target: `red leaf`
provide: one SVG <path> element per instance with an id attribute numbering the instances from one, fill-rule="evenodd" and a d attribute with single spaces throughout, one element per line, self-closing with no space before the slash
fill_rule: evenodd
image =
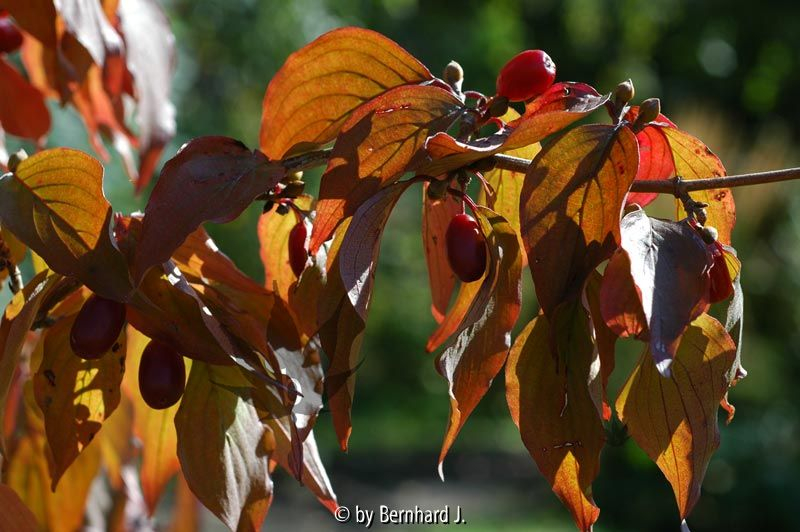
<path id="1" fill-rule="evenodd" d="M 648 340 L 647 320 L 642 309 L 641 296 L 631 275 L 630 260 L 626 251 L 619 249 L 612 256 L 604 272 L 600 292 L 600 307 L 603 320 L 616 336 L 625 338 L 630 337 Z"/>
<path id="2" fill-rule="evenodd" d="M 394 87 L 421 82 L 433 78 L 427 68 L 395 42 L 375 32 L 359 28 L 349 27 L 337 29 L 325 34 L 291 55 L 272 79 L 264 96 L 260 138 L 260 147 L 270 158 L 277 159 L 302 149 L 327 143 L 335 137 L 352 112 L 362 104 Z"/>
<path id="3" fill-rule="evenodd" d="M 672 375 L 668 378 L 660 376 L 649 352 L 643 353 L 619 395 L 616 406 L 621 421 L 627 425 L 629 434 L 658 466 L 672 486 L 682 519 L 688 517 L 700 495 L 700 487 L 712 455 L 719 445 L 719 432 L 717 418 L 718 407 L 728 388 L 727 374 L 736 357 L 736 347 L 720 323 L 704 313 L 687 329 L 672 366 Z"/>
<path id="4" fill-rule="evenodd" d="M 652 126 L 647 126 L 636 135 L 639 146 L 640 161 L 636 177 L 637 181 L 666 179 L 675 176 L 675 166 L 669 144 L 661 128 Z M 631 192 L 626 201 L 627 206 L 636 203 L 643 207 L 652 202 L 659 195 L 655 193 L 643 193 Z"/>
<path id="5" fill-rule="evenodd" d="M 285 171 L 281 165 L 269 162 L 264 155 L 257 151 L 251 151 L 238 141 L 227 137 L 200 137 L 189 142 L 165 165 L 145 209 L 141 238 L 135 260 L 135 279 L 140 280 L 149 268 L 166 261 L 185 239 L 203 223 L 207 221 L 222 223 L 235 219 L 256 197 L 270 189 L 281 180 Z"/>
<path id="6" fill-rule="evenodd" d="M 448 425 L 439 459 L 439 472 L 443 479 L 442 465 L 445 457 L 467 419 L 489 388 L 493 380 L 504 364 L 511 344 L 511 331 L 519 315 L 521 300 L 521 253 L 516 232 L 506 220 L 489 209 L 481 208 L 476 214 L 490 250 L 489 267 L 464 319 L 437 360 L 437 369 L 448 381 L 451 410 Z"/>
<path id="7" fill-rule="evenodd" d="M 427 197 L 427 183 L 423 191 L 422 226 L 423 243 L 432 298 L 431 311 L 435 320 L 440 324 L 444 320 L 451 297 L 455 286 L 456 278 L 448 262 L 445 238 L 447 227 L 454 216 L 461 212 L 462 204 L 452 196 L 448 195 L 443 199 L 434 201 Z"/>
<path id="8" fill-rule="evenodd" d="M 412 170 L 421 163 L 424 157 L 423 145 L 430 134 L 444 130 L 452 124 L 463 106 L 460 100 L 445 90 L 429 86 L 403 86 L 391 90 L 360 107 L 345 123 L 338 137 L 321 183 L 316 217 L 309 249 L 313 255 L 322 243 L 328 239 L 338 224 L 345 218 L 352 215 L 361 204 L 382 188 L 396 181 L 408 170 Z"/>
<path id="9" fill-rule="evenodd" d="M 506 394 L 512 417 L 519 428 L 523 441 L 538 467 L 562 502 L 569 508 L 579 529 L 589 531 L 600 513 L 592 498 L 591 484 L 599 472 L 599 456 L 605 440 L 601 419 L 589 389 L 592 377 L 598 381 L 591 368 L 595 355 L 583 309 L 578 305 L 568 305 L 559 315 L 560 327 L 552 328 L 546 316 L 540 313 L 520 334 L 511 350 L 506 366 Z M 554 334 L 562 345 L 557 354 L 551 352 L 551 339 Z"/>
<path id="10" fill-rule="evenodd" d="M 539 302 L 545 314 L 551 316 L 560 303 L 577 297 L 588 275 L 616 249 L 619 238 L 619 219 L 625 196 L 638 168 L 638 149 L 633 133 L 625 126 L 587 125 L 570 130 L 553 141 L 539 153 L 529 168 L 521 195 L 520 214 L 521 234 L 526 250 Z"/>
<path id="11" fill-rule="evenodd" d="M 4 59 L 0 57 L 0 125 L 9 134 L 36 141 L 46 135 L 50 129 L 51 123 L 50 115 L 44 101 L 44 95 L 32 85 L 13 67 Z"/>

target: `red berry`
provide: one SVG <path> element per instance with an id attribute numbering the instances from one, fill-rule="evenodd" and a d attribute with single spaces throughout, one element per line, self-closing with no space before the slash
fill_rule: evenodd
<path id="1" fill-rule="evenodd" d="M 111 349 L 115 343 L 125 323 L 126 309 L 125 304 L 112 300 L 106 299 L 93 294 L 83 305 L 72 325 L 70 336 L 70 344 L 74 353 L 84 359 L 89 360 L 96 359 Z"/>
<path id="2" fill-rule="evenodd" d="M 289 262 L 292 270 L 295 276 L 299 277 L 305 268 L 309 256 L 308 247 L 308 232 L 304 222 L 300 221 L 292 229 L 289 234 Z"/>
<path id="3" fill-rule="evenodd" d="M 164 409 L 176 404 L 183 394 L 185 386 L 185 366 L 183 357 L 168 344 L 153 339 L 143 351 L 139 366 L 139 387 L 142 398 L 152 409 Z"/>
<path id="4" fill-rule="evenodd" d="M 556 66 L 548 54 L 541 50 L 527 50 L 518 54 L 505 64 L 498 77 L 496 86 L 498 95 L 507 97 L 509 101 L 527 101 L 540 95 L 549 89 L 555 80 L 556 72 Z"/>
<path id="5" fill-rule="evenodd" d="M 727 264 L 724 252 L 715 252 L 714 262 L 709 271 L 710 278 L 709 299 L 712 304 L 726 299 L 733 294 L 733 284 Z"/>
<path id="6" fill-rule="evenodd" d="M 475 219 L 469 215 L 463 213 L 455 216 L 451 221 L 446 232 L 447 255 L 450 266 L 456 275 L 464 282 L 472 282 L 481 278 L 485 271 L 487 254 L 485 240 Z"/>
<path id="7" fill-rule="evenodd" d="M 23 40 L 22 34 L 13 22 L 7 17 L 2 17 L 0 20 L 0 53 L 11 53 L 17 50 L 21 47 Z"/>

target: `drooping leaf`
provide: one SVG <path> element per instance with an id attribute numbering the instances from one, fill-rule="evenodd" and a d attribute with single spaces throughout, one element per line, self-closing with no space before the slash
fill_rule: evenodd
<path id="1" fill-rule="evenodd" d="M 269 162 L 261 152 L 250 150 L 240 142 L 230 138 L 209 136 L 193 139 L 182 147 L 175 156 L 165 164 L 145 210 L 141 235 L 135 262 L 135 278 L 139 281 L 150 267 L 165 262 L 188 236 L 206 221 L 224 223 L 235 219 L 256 197 L 272 188 L 285 175 L 282 165 Z"/>
<path id="2" fill-rule="evenodd" d="M 626 424 L 630 435 L 657 465 L 673 487 L 681 518 L 685 520 L 698 500 L 703 478 L 712 455 L 719 445 L 719 432 L 717 418 L 719 404 L 728 389 L 727 374 L 735 360 L 736 347 L 722 325 L 710 316 L 702 314 L 687 330 L 675 356 L 671 377 L 660 376 L 651 354 L 644 352 L 617 398 L 616 408 L 622 422 Z"/>
<path id="3" fill-rule="evenodd" d="M 102 430 L 99 434 L 99 441 L 102 458 L 102 463 L 108 478 L 112 490 L 120 490 L 125 489 L 126 482 L 125 475 L 125 469 L 133 459 L 135 454 L 134 444 L 133 423 L 134 414 L 132 401 L 128 394 L 124 393 L 124 380 L 119 405 L 114 411 L 114 415 L 104 421 Z M 126 345 L 131 340 L 126 333 Z"/>
<path id="4" fill-rule="evenodd" d="M 164 147 L 173 137 L 176 130 L 175 109 L 170 99 L 171 86 L 176 64 L 176 54 L 175 39 L 166 16 L 158 0 L 119 0 L 118 12 L 126 47 L 126 65 L 133 77 L 137 99 L 136 118 L 138 129 L 140 159 L 135 191 L 140 192 L 146 187 L 155 170 Z"/>
<path id="5" fill-rule="evenodd" d="M 626 252 L 620 249 L 613 254 L 604 272 L 600 290 L 600 308 L 603 320 L 610 329 L 618 336 L 624 338 L 631 337 L 646 341 L 649 337 L 648 324 L 642 305 L 641 295 L 631 275 L 631 262 Z"/>
<path id="6" fill-rule="evenodd" d="M 3 515 L 3 526 L 5 530 L 19 532 L 36 532 L 38 529 L 36 518 L 31 511 L 11 488 L 4 484 L 0 484 L 0 515 Z"/>
<path id="7" fill-rule="evenodd" d="M 425 160 L 424 143 L 430 134 L 447 129 L 459 115 L 463 107 L 462 102 L 450 93 L 438 87 L 426 86 L 405 86 L 392 89 L 361 107 L 350 116 L 340 132 L 321 182 L 316 218 L 310 244 L 311 253 L 315 253 L 319 246 L 327 240 L 340 222 L 355 213 L 356 209 L 379 190 L 400 179 L 404 172 L 420 165 Z"/>
<path id="8" fill-rule="evenodd" d="M 608 381 L 615 367 L 615 355 L 616 341 L 618 336 L 604 321 L 601 309 L 602 303 L 601 299 L 602 295 L 601 288 L 603 279 L 598 272 L 594 271 L 590 275 L 585 287 L 583 299 L 583 305 L 588 314 L 590 328 L 594 339 L 594 343 L 600 363 L 600 367 L 602 390 L 602 405 L 603 421 L 609 421 L 612 417 L 611 407 L 607 395 L 607 389 Z"/>
<path id="9" fill-rule="evenodd" d="M 642 209 L 627 213 L 621 223 L 622 239 L 621 246 L 630 259 L 630 272 L 641 299 L 642 309 L 648 325 L 649 333 L 650 351 L 660 372 L 668 377 L 671 363 L 686 326 L 708 308 L 709 280 L 707 273 L 713 262 L 705 244 L 695 230 L 686 222 L 667 222 L 647 216 Z"/>
<path id="10" fill-rule="evenodd" d="M 12 299 L 6 307 L 0 322 L 0 406 L 0 429 L 5 426 L 4 420 L 6 411 L 5 404 L 19 360 L 19 356 L 25 342 L 26 336 L 37 315 L 40 305 L 59 280 L 61 276 L 49 274 L 51 272 L 42 272 L 37 275 L 19 292 Z M 7 459 L 4 431 L 0 431 L 0 456 Z"/>
<path id="11" fill-rule="evenodd" d="M 166 409 L 154 410 L 145 403 L 139 391 L 138 378 L 138 369 L 142 352 L 151 339 L 128 326 L 127 360 L 128 368 L 124 382 L 125 389 L 133 404 L 133 431 L 141 443 L 141 463 L 140 472 L 142 493 L 149 515 L 153 514 L 167 484 L 180 468 L 177 455 L 177 436 L 174 421 L 180 403 Z M 187 370 L 191 368 L 191 359 L 185 359 Z"/>
<path id="12" fill-rule="evenodd" d="M 182 473 L 179 473 L 175 493 L 175 502 L 169 532 L 195 532 L 201 528 L 201 518 L 199 502 L 189 487 Z"/>
<path id="13" fill-rule="evenodd" d="M 521 195 L 520 212 L 521 236 L 525 246 L 538 300 L 545 314 L 551 317 L 560 303 L 577 297 L 588 275 L 616 249 L 619 239 L 619 220 L 624 199 L 638 168 L 638 150 L 633 133 L 625 126 L 589 125 L 577 127 L 557 138 L 539 153 L 529 168 Z"/>
<path id="14" fill-rule="evenodd" d="M 44 101 L 44 96 L 37 88 L 32 85 L 13 67 L 4 58 L 0 58 L 0 126 L 9 134 L 36 141 L 45 136 L 50 131 L 51 121 L 49 112 Z"/>
<path id="15" fill-rule="evenodd" d="M 738 260 L 736 250 L 729 246 L 724 246 L 726 259 L 733 282 L 733 294 L 725 313 L 725 327 L 736 345 L 736 357 L 727 377 L 730 386 L 735 386 L 741 378 L 746 377 L 748 373 L 742 365 L 742 351 L 744 308 L 744 296 L 741 285 L 741 264 Z M 727 393 L 721 404 L 728 414 L 725 424 L 730 424 L 733 420 L 736 408 L 728 401 Z M 732 259 L 736 259 L 736 263 L 732 264 Z"/>
<path id="16" fill-rule="evenodd" d="M 726 170 L 717 156 L 703 143 L 698 139 L 679 129 L 672 127 L 666 127 L 661 129 L 667 138 L 670 146 L 675 164 L 675 173 L 687 180 L 702 178 L 720 177 L 726 175 Z M 696 201 L 708 203 L 707 212 L 707 224 L 717 228 L 719 235 L 718 240 L 723 244 L 730 245 L 732 232 L 736 220 L 735 207 L 732 191 L 727 188 L 709 190 L 695 191 L 691 193 L 691 197 Z M 683 219 L 685 215 L 681 202 L 676 199 L 677 219 Z"/>
<path id="17" fill-rule="evenodd" d="M 440 346 L 459 328 L 480 289 L 482 283 L 476 281 L 469 283 L 461 283 L 453 303 L 442 321 L 437 328 L 430 336 L 426 345 L 426 352 L 434 352 Z"/>
<path id="18" fill-rule="evenodd" d="M 238 369 L 213 366 L 197 361 L 192 367 L 184 396 L 175 418 L 175 425 L 178 437 L 178 455 L 186 481 L 199 500 L 232 530 L 259 530 L 271 502 L 272 486 L 268 465 L 269 456 L 273 450 L 270 446 L 271 434 L 262 424 L 254 407 L 221 385 L 237 381 Z"/>
<path id="19" fill-rule="evenodd" d="M 15 173 L 9 173 L 0 178 L 0 223 L 43 258 L 52 270 L 64 275 L 78 278 L 94 292 L 104 297 L 123 301 L 128 298 L 133 288 L 125 261 L 112 239 L 111 228 L 112 210 L 102 191 L 103 168 L 95 159 L 79 151 L 65 148 L 57 148 L 36 153 L 20 163 Z"/>
<path id="20" fill-rule="evenodd" d="M 481 208 L 476 213 L 489 249 L 489 265 L 479 290 L 474 298 L 464 319 L 437 360 L 437 370 L 448 381 L 451 410 L 448 425 L 439 459 L 439 472 L 443 479 L 442 466 L 445 457 L 467 419 L 489 388 L 493 380 L 504 364 L 511 346 L 511 332 L 519 315 L 521 300 L 521 252 L 517 234 L 507 220 L 487 208 Z"/>
<path id="21" fill-rule="evenodd" d="M 3 6 L 14 18 L 18 25 L 47 47 L 55 47 L 57 38 L 56 27 L 56 9 L 52 0 L 3 0 Z"/>
<path id="22" fill-rule="evenodd" d="M 467 142 L 460 141 L 443 132 L 433 135 L 426 143 L 425 147 L 432 160 L 419 169 L 420 173 L 431 175 L 441 175 L 499 152 L 503 152 L 532 145 L 596 110 L 606 102 L 608 96 L 601 96 L 590 86 L 580 83 L 557 83 L 527 106 L 524 115 L 509 122 L 506 127 L 492 135 Z"/>
<path id="23" fill-rule="evenodd" d="M 327 143 L 335 137 L 352 112 L 362 104 L 394 87 L 432 79 L 432 75 L 424 65 L 393 41 L 375 32 L 360 28 L 349 27 L 337 29 L 325 34 L 291 55 L 270 82 L 264 97 L 260 137 L 260 149 L 271 158 L 278 159 L 290 152 Z"/>
<path id="24" fill-rule="evenodd" d="M 600 379 L 593 369 L 595 354 L 589 333 L 587 320 L 582 307 L 575 303 L 561 307 L 558 316 L 560 325 L 554 331 L 545 315 L 541 314 L 528 324 L 515 341 L 506 364 L 506 395 L 512 417 L 519 428 L 523 441 L 538 467 L 562 502 L 567 506 L 580 530 L 590 530 L 600 512 L 593 500 L 591 486 L 599 471 L 599 457 L 605 437 L 600 415 L 589 388 L 597 386 Z M 555 334 L 560 345 L 556 355 L 551 351 L 551 337 Z"/>
<path id="25" fill-rule="evenodd" d="M 122 38 L 113 27 L 103 11 L 101 3 L 95 0 L 59 0 L 55 3 L 59 14 L 69 32 L 76 37 L 79 42 L 89 53 L 96 64 L 102 66 L 105 62 L 107 54 L 118 55 L 122 53 L 123 47 Z"/>
<path id="26" fill-rule="evenodd" d="M 35 516 L 39 525 L 37 529 L 55 532 L 73 532 L 80 529 L 84 522 L 84 510 L 91 485 L 100 470 L 100 446 L 90 446 L 76 460 L 63 476 L 55 492 L 51 491 L 47 455 L 49 451 L 44 435 L 32 432 L 19 440 L 7 471 L 7 484 L 13 489 Z"/>
<path id="27" fill-rule="evenodd" d="M 120 385 L 125 369 L 125 337 L 123 332 L 109 352 L 95 360 L 85 360 L 74 354 L 70 346 L 70 331 L 76 315 L 59 320 L 45 332 L 43 356 L 41 363 L 33 378 L 35 399 L 44 415 L 45 429 L 53 459 L 51 468 L 52 488 L 56 488 L 63 474 L 96 437 L 106 419 L 113 413 L 120 401 Z"/>
<path id="28" fill-rule="evenodd" d="M 447 256 L 446 239 L 446 232 L 450 222 L 462 209 L 461 202 L 456 200 L 453 196 L 447 195 L 444 199 L 433 201 L 427 195 L 427 183 L 423 191 L 422 226 L 423 247 L 425 255 L 432 298 L 431 311 L 435 320 L 440 323 L 444 320 L 447 310 L 456 282 L 456 277 L 449 264 Z"/>

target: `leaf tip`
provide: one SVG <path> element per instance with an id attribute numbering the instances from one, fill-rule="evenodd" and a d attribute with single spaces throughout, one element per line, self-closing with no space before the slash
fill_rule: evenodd
<path id="1" fill-rule="evenodd" d="M 443 462 L 441 459 L 438 464 L 437 471 L 439 477 L 442 482 L 445 482 L 445 479 L 443 471 Z"/>

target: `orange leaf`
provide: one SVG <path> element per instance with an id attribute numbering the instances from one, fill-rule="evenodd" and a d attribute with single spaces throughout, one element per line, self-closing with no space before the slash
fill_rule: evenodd
<path id="1" fill-rule="evenodd" d="M 431 311 L 438 324 L 443 322 L 457 280 L 448 262 L 445 237 L 448 226 L 453 217 L 461 212 L 462 203 L 449 194 L 443 199 L 434 201 L 427 197 L 428 184 L 426 183 L 423 191 L 422 232 L 425 255 L 432 298 Z"/>
<path id="2" fill-rule="evenodd" d="M 394 87 L 432 79 L 432 75 L 424 65 L 393 41 L 375 32 L 359 28 L 349 27 L 337 29 L 325 34 L 291 55 L 272 79 L 264 95 L 260 139 L 261 150 L 273 159 L 281 158 L 290 152 L 326 143 L 334 138 L 351 113 L 362 104 Z"/>
<path id="3" fill-rule="evenodd" d="M 672 376 L 666 379 L 658 373 L 652 357 L 648 352 L 643 353 L 620 393 L 616 403 L 617 412 L 634 440 L 656 463 L 672 486 L 682 519 L 686 518 L 699 498 L 701 484 L 712 455 L 719 445 L 719 432 L 717 420 L 718 407 L 728 388 L 727 373 L 735 361 L 736 347 L 722 325 L 707 314 L 703 314 L 687 329 L 672 366 Z"/>
<path id="4" fill-rule="evenodd" d="M 588 275 L 616 249 L 619 238 L 619 221 L 623 202 L 638 167 L 638 149 L 634 134 L 625 126 L 585 125 L 566 132 L 545 147 L 534 160 L 528 170 L 521 196 L 520 213 L 521 235 L 527 254 L 539 302 L 545 314 L 551 317 L 560 303 L 577 297 Z"/>
<path id="5" fill-rule="evenodd" d="M 20 163 L 14 174 L 6 174 L 0 181 L 0 224 L 7 228 L 21 241 L 42 257 L 52 270 L 67 276 L 76 277 L 94 292 L 102 296 L 122 301 L 126 300 L 132 291 L 132 284 L 125 261 L 112 239 L 110 226 L 112 215 L 111 207 L 103 194 L 103 168 L 95 159 L 79 151 L 65 148 L 57 148 L 36 153 Z"/>
<path id="6" fill-rule="evenodd" d="M 583 308 L 576 304 L 561 307 L 558 317 L 561 323 L 556 330 L 550 325 L 546 316 L 542 314 L 532 320 L 520 334 L 512 347 L 506 366 L 506 394 L 512 417 L 519 428 L 524 443 L 542 473 L 551 485 L 556 494 L 571 512 L 578 528 L 585 531 L 590 530 L 600 513 L 593 500 L 591 486 L 599 471 L 599 456 L 605 440 L 603 425 L 589 387 L 597 385 L 599 380 L 592 367 L 595 354 Z M 551 351 L 551 337 L 557 335 L 560 346 L 557 354 Z"/>
<path id="7" fill-rule="evenodd" d="M 446 455 L 469 416 L 488 390 L 493 380 L 504 364 L 511 346 L 511 331 L 519 316 L 521 291 L 521 253 L 516 232 L 504 218 L 486 208 L 480 208 L 476 214 L 490 251 L 489 266 L 480 287 L 455 335 L 448 341 L 443 352 L 437 359 L 437 370 L 448 381 L 451 410 L 448 425 L 439 459 L 439 472 L 443 479 L 442 465 Z"/>
<path id="8" fill-rule="evenodd" d="M 589 324 L 592 331 L 600 362 L 602 389 L 602 408 L 604 421 L 611 421 L 612 414 L 607 395 L 607 384 L 615 366 L 615 348 L 618 335 L 606 325 L 601 312 L 602 300 L 601 284 L 603 279 L 598 272 L 594 270 L 587 281 L 584 293 L 584 306 L 589 312 Z"/>
<path id="9" fill-rule="evenodd" d="M 600 292 L 600 308 L 603 319 L 607 326 L 618 336 L 624 338 L 630 337 L 644 340 L 648 339 L 647 320 L 642 309 L 641 296 L 631 276 L 630 259 L 625 251 L 620 249 L 613 254 L 604 272 Z"/>
<path id="10" fill-rule="evenodd" d="M 9 134 L 36 141 L 45 136 L 50 129 L 51 123 L 50 115 L 44 101 L 44 95 L 32 85 L 13 67 L 4 58 L 0 58 L 0 125 Z"/>
<path id="11" fill-rule="evenodd" d="M 3 515 L 3 521 L 0 526 L 0 530 L 8 532 L 36 532 L 38 529 L 36 518 L 31 511 L 11 488 L 3 484 L 0 484 L 0 515 Z"/>
<path id="12" fill-rule="evenodd" d="M 455 121 L 463 107 L 462 102 L 450 93 L 438 87 L 426 86 L 403 86 L 391 90 L 362 106 L 347 120 L 338 136 L 326 169 L 321 180 L 317 213 L 309 248 L 313 254 L 344 218 L 352 216 L 360 205 L 382 188 L 398 180 L 406 171 L 415 169 L 425 159 L 424 144 L 429 135 L 446 129 Z"/>
<path id="13" fill-rule="evenodd" d="M 675 164 L 669 143 L 661 126 L 648 125 L 635 135 L 639 145 L 640 162 L 636 177 L 637 181 L 666 179 L 675 176 Z M 644 193 L 630 192 L 626 201 L 626 205 L 637 204 L 643 207 L 652 202 L 659 195 L 655 193 Z M 631 123 L 635 122 L 639 112 L 639 106 L 634 106 L 625 114 L 625 119 Z M 657 121 L 663 124 L 675 125 L 663 115 L 659 115 Z"/>
<path id="14" fill-rule="evenodd" d="M 71 328 L 76 315 L 59 320 L 44 333 L 43 359 L 33 378 L 34 393 L 37 402 L 44 415 L 45 429 L 53 460 L 51 469 L 52 485 L 54 490 L 65 471 L 95 438 L 105 420 L 116 408 L 120 400 L 120 385 L 125 368 L 125 337 L 123 332 L 109 352 L 95 360 L 84 360 L 73 353 L 69 343 Z"/>

